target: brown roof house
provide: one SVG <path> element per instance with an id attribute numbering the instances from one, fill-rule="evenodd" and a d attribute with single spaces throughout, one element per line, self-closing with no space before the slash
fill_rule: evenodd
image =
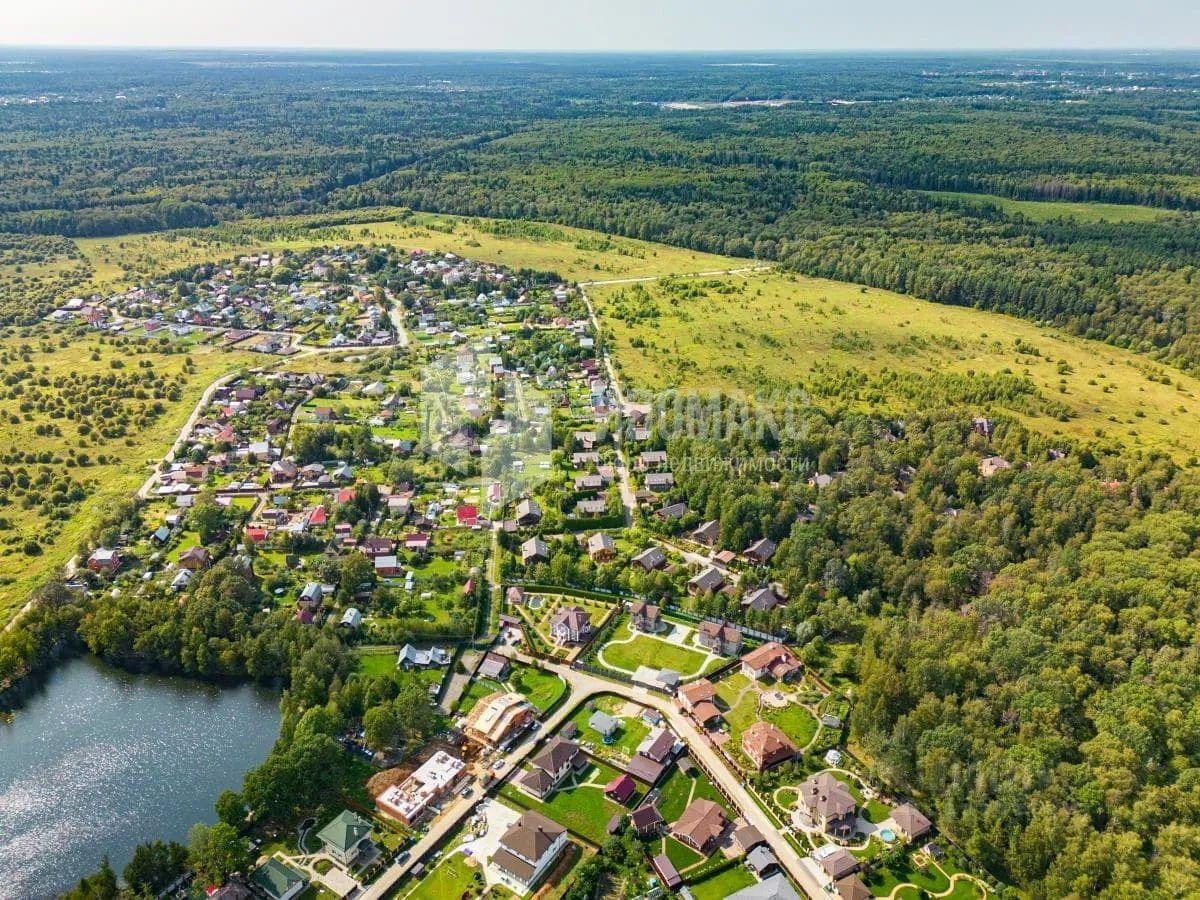
<path id="1" fill-rule="evenodd" d="M 778 681 L 785 680 L 801 672 L 801 664 L 793 652 L 778 642 L 771 641 L 742 656 L 742 673 L 751 679 L 758 680 L 769 676 Z"/>
<path id="2" fill-rule="evenodd" d="M 907 844 L 928 834 L 932 827 L 931 821 L 911 804 L 905 803 L 894 808 L 891 812 L 891 816 L 897 831 L 904 839 Z"/>
<path id="3" fill-rule="evenodd" d="M 721 572 L 714 567 L 708 567 L 689 580 L 687 584 L 688 593 L 694 596 L 707 593 L 715 593 L 725 586 L 725 579 Z"/>
<path id="4" fill-rule="evenodd" d="M 178 559 L 178 566 L 193 571 L 198 571 L 204 569 L 211 563 L 212 555 L 208 548 L 199 545 L 195 545 L 180 553 Z"/>
<path id="5" fill-rule="evenodd" d="M 830 836 L 846 839 L 854 835 L 856 818 L 856 801 L 844 784 L 830 773 L 823 772 L 810 777 L 801 785 L 799 802 L 812 822 Z M 841 877 L 831 872 L 832 877 Z"/>
<path id="6" fill-rule="evenodd" d="M 749 726 L 742 735 L 742 748 L 759 772 L 794 757 L 799 750 L 781 729 L 769 722 L 759 721 Z"/>
<path id="7" fill-rule="evenodd" d="M 703 854 L 707 855 L 728 824 L 729 820 L 724 809 L 713 801 L 701 798 L 693 801 L 671 827 L 671 834 L 683 843 Z"/>
<path id="8" fill-rule="evenodd" d="M 531 767 L 518 782 L 519 787 L 539 799 L 543 799 L 563 782 L 569 774 L 587 765 L 587 758 L 575 742 L 556 736 L 537 754 L 531 760 Z"/>
<path id="9" fill-rule="evenodd" d="M 703 523 L 691 533 L 692 540 L 710 547 L 714 546 L 719 536 L 719 520 L 710 520 Z"/>
<path id="10" fill-rule="evenodd" d="M 843 878 L 857 871 L 860 866 L 860 861 L 844 848 L 839 848 L 834 851 L 823 856 L 819 861 L 821 866 L 829 877 L 835 881 Z"/>
<path id="11" fill-rule="evenodd" d="M 650 633 L 655 633 L 662 629 L 665 623 L 662 619 L 660 610 L 658 606 L 635 600 L 631 605 L 631 625 L 635 630 Z"/>
<path id="12" fill-rule="evenodd" d="M 755 542 L 745 549 L 743 555 L 748 562 L 757 565 L 765 565 L 773 556 L 777 548 L 775 542 L 767 538 L 763 538 Z"/>
<path id="13" fill-rule="evenodd" d="M 571 605 L 559 608 L 554 614 L 550 623 L 550 634 L 552 639 L 558 643 L 577 643 L 583 641 L 590 635 L 592 628 L 589 614 L 580 607 Z"/>
<path id="14" fill-rule="evenodd" d="M 680 687 L 676 695 L 680 705 L 683 709 L 690 712 L 701 702 L 712 702 L 716 695 L 715 687 L 707 678 L 702 678 Z"/>
<path id="15" fill-rule="evenodd" d="M 520 895 L 530 890 L 551 867 L 568 843 L 567 830 L 557 823 L 536 812 L 527 811 L 501 835 L 498 848 L 490 861 L 508 887 Z"/>
<path id="16" fill-rule="evenodd" d="M 718 655 L 729 656 L 737 655 L 742 649 L 743 637 L 740 631 L 729 624 L 706 621 L 699 625 L 697 636 L 697 642 Z"/>

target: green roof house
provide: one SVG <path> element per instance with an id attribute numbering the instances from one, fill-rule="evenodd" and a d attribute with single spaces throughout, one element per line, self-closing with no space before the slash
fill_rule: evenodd
<path id="1" fill-rule="evenodd" d="M 271 857 L 250 875 L 250 883 L 271 900 L 290 900 L 302 892 L 308 885 L 309 879 L 303 872 L 275 857 Z"/>
<path id="2" fill-rule="evenodd" d="M 348 866 L 371 844 L 370 838 L 373 828 L 372 824 L 349 810 L 344 810 L 318 832 L 317 837 L 324 847 L 327 854 L 343 865 Z"/>

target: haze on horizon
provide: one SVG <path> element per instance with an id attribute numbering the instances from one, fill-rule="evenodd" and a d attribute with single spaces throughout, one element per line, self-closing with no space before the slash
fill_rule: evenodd
<path id="1" fill-rule="evenodd" d="M 167 4 L 144 0 L 10 0 L 0 44 L 66 46 L 480 50 L 673 51 L 700 50 L 879 50 L 1185 48 L 1200 47 L 1200 5 L 1191 0 L 1143 0 L 1136 8 L 1124 0 L 988 0 L 971 5 L 955 0 L 858 0 L 837 4 L 822 0 L 746 0 L 733 6 L 724 0 L 584 0 L 572 5 L 540 0 L 460 0 L 451 8 L 426 2 L 390 0 L 184 0 Z"/>

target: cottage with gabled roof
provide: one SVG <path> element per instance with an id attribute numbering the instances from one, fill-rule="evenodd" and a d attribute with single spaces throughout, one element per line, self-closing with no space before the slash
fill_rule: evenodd
<path id="1" fill-rule="evenodd" d="M 349 810 L 344 810 L 317 833 L 317 838 L 328 855 L 336 861 L 346 866 L 352 865 L 358 857 L 372 849 L 371 834 L 373 830 L 372 824 Z"/>
<path id="2" fill-rule="evenodd" d="M 747 727 L 742 736 L 742 748 L 755 767 L 760 772 L 780 763 L 793 758 L 798 752 L 798 748 L 781 729 L 769 722 L 758 721 Z"/>
<path id="3" fill-rule="evenodd" d="M 498 848 L 489 861 L 501 875 L 501 880 L 518 893 L 523 894 L 534 887 L 562 852 L 568 841 L 566 828 L 536 812 L 526 811 L 500 838 Z"/>
<path id="4" fill-rule="evenodd" d="M 697 630 L 697 642 L 702 646 L 719 655 L 726 656 L 734 656 L 741 652 L 743 641 L 742 631 L 727 623 L 706 621 L 701 623 Z"/>
<path id="5" fill-rule="evenodd" d="M 550 622 L 550 636 L 556 643 L 577 643 L 583 641 L 590 635 L 592 629 L 590 614 L 577 605 L 561 606 L 553 615 Z"/>
<path id="6" fill-rule="evenodd" d="M 708 855 L 717 840 L 729 823 L 728 817 L 724 809 L 714 801 L 703 798 L 699 798 L 692 801 L 671 827 L 671 834 L 680 841 L 700 853 Z"/>

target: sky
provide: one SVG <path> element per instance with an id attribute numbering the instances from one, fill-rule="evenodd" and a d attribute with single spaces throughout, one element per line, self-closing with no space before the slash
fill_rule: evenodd
<path id="1" fill-rule="evenodd" d="M 375 49 L 618 50 L 807 50 L 1079 48 L 1200 48 L 1200 0 L 451 0 L 108 0 L 0 0 L 0 44 L 17 45 L 240 47 L 314 47 Z"/>

